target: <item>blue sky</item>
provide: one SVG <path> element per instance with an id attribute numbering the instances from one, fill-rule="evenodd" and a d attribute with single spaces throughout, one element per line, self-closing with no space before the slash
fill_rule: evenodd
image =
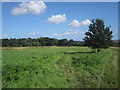
<path id="1" fill-rule="evenodd" d="M 61 39 L 64 38 L 78 40 L 80 40 L 80 42 L 85 35 L 84 34 L 88 29 L 89 23 L 90 25 L 90 20 L 94 19 L 99 18 L 104 20 L 106 26 L 112 25 L 111 29 L 113 32 L 113 38 L 115 41 L 118 37 L 118 3 L 116 2 L 102 2 L 104 3 L 98 2 L 95 3 L 91 2 L 73 2 L 45 2 L 37 4 L 38 5 L 43 5 L 43 7 L 41 7 L 37 6 L 31 9 L 32 8 L 27 8 L 30 6 L 35 3 L 27 4 L 29 3 L 20 4 L 22 3 L 20 2 L 3 2 L 2 7 L 2 28 L 3 38 L 20 38 L 29 37 L 33 38 L 44 37 L 48 37 Z M 34 8 L 39 8 L 38 10 Z M 27 11 L 24 10 L 28 9 L 27 10 Z"/>

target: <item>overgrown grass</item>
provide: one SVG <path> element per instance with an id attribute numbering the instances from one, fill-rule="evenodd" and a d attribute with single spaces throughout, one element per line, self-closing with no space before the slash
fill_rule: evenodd
<path id="1" fill-rule="evenodd" d="M 46 47 L 42 48 L 32 47 L 34 48 L 18 49 L 5 49 L 4 48 L 2 57 L 3 59 L 2 63 L 3 77 L 2 75 L 3 88 L 117 88 L 118 86 L 118 49 L 114 49 L 110 48 L 111 49 L 102 50 L 98 53 L 91 53 L 91 49 L 86 47 Z"/>

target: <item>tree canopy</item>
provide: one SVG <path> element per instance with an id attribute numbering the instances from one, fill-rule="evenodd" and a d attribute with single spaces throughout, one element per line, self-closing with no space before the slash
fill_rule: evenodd
<path id="1" fill-rule="evenodd" d="M 109 48 L 110 44 L 111 46 L 112 41 L 113 40 L 111 40 L 113 36 L 112 35 L 112 31 L 110 31 L 110 28 L 111 26 L 108 27 L 108 26 L 105 27 L 103 19 L 97 19 L 95 20 L 93 19 L 91 24 L 90 24 L 88 32 L 85 33 L 86 37 L 85 35 L 85 38 L 82 39 L 86 42 L 85 43 L 87 46 L 92 48 L 93 49 L 97 49 L 97 52 L 99 52 L 101 48 Z"/>
<path id="2" fill-rule="evenodd" d="M 36 46 L 80 46 L 84 45 L 84 42 L 80 41 L 73 41 L 73 39 L 69 40 L 65 39 L 60 39 L 60 40 L 53 38 L 45 37 L 42 37 L 38 38 L 32 38 L 34 39 L 30 38 L 18 38 L 20 39 L 12 38 L 9 39 L 5 38 L 7 39 L 2 39 L 2 47 L 21 47 Z"/>

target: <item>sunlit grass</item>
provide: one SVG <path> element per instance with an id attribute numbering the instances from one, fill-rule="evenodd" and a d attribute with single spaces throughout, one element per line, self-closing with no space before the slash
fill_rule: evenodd
<path id="1" fill-rule="evenodd" d="M 97 53 L 91 53 L 92 49 L 85 47 L 45 47 L 43 48 L 37 47 L 30 48 L 18 49 L 3 49 L 3 59 L 2 63 L 3 67 L 3 78 L 2 80 L 3 84 L 3 88 L 76 88 L 90 88 L 100 88 L 110 87 L 108 88 L 114 87 L 112 88 L 118 87 L 118 62 L 118 58 L 116 58 L 118 55 L 118 49 L 113 49 L 111 48 L 106 50 L 102 49 L 101 52 Z"/>

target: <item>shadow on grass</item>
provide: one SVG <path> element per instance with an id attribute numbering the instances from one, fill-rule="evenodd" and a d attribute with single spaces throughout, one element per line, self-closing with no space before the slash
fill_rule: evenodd
<path id="1" fill-rule="evenodd" d="M 71 54 L 82 53 L 90 54 L 93 53 L 97 53 L 92 51 L 90 52 L 64 52 L 64 54 Z"/>

